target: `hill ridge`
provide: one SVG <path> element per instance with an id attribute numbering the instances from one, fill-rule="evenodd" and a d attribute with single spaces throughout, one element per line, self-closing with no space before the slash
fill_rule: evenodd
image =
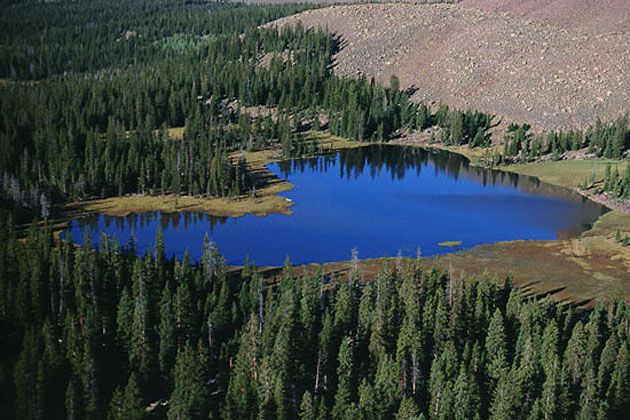
<path id="1" fill-rule="evenodd" d="M 430 103 L 442 102 L 461 108 L 472 108 L 492 113 L 508 121 L 528 122 L 541 129 L 582 128 L 594 123 L 598 117 L 605 120 L 613 119 L 626 112 L 630 99 L 630 56 L 627 52 L 630 45 L 630 32 L 618 26 L 616 31 L 608 32 L 606 28 L 589 29 L 589 25 L 568 27 L 541 16 L 530 19 L 532 12 L 503 7 L 508 11 L 485 10 L 494 0 L 466 0 L 457 4 L 374 3 L 358 5 L 340 5 L 309 11 L 275 21 L 277 25 L 292 24 L 299 20 L 307 27 L 325 27 L 341 36 L 344 45 L 337 58 L 336 70 L 342 74 L 354 76 L 360 73 L 387 82 L 392 73 L 400 77 L 402 87 L 414 87 L 418 89 L 413 99 Z M 565 4 L 568 0 L 547 0 L 547 3 Z M 593 0 L 578 0 L 580 4 L 593 4 Z M 599 15 L 605 16 L 613 12 L 605 8 Z M 541 0 L 525 0 L 532 4 Z M 617 0 L 605 0 L 616 5 Z"/>

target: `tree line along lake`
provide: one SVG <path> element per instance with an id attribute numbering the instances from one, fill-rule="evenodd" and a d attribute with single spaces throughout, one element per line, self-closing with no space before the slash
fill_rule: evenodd
<path id="1" fill-rule="evenodd" d="M 166 255 L 183 257 L 187 249 L 193 262 L 201 259 L 205 235 L 217 245 L 229 264 L 241 265 L 248 257 L 258 265 L 281 265 L 288 255 L 294 264 L 349 260 L 353 249 L 357 249 L 361 258 L 388 256 L 416 256 L 419 248 L 422 255 L 436 255 L 482 244 L 511 240 L 558 239 L 577 236 L 608 209 L 571 191 L 543 183 L 535 178 L 471 166 L 466 158 L 446 151 L 389 145 L 373 145 L 359 148 L 339 151 L 307 159 L 297 159 L 271 163 L 266 168 L 296 187 L 282 195 L 295 203 L 292 215 L 272 214 L 264 216 L 218 217 L 192 212 L 132 214 L 124 217 L 96 215 L 73 221 L 64 234 L 83 245 L 85 232 L 89 230 L 92 243 L 98 247 L 103 232 L 121 244 L 128 244 L 133 235 L 135 246 L 141 255 L 154 245 L 159 227 L 163 234 Z"/>

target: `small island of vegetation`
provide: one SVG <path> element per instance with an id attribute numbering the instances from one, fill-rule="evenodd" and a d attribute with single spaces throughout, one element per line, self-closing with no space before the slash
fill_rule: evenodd
<path id="1" fill-rule="evenodd" d="M 443 242 L 440 242 L 438 245 L 442 247 L 448 247 L 450 248 L 457 247 L 461 246 L 463 242 L 461 241 L 447 241 Z"/>

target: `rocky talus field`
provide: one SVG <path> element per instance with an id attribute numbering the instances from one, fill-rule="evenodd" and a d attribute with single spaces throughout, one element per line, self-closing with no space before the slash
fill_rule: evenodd
<path id="1" fill-rule="evenodd" d="M 401 86 L 415 88 L 414 99 L 431 104 L 443 103 L 460 108 L 472 108 L 492 113 L 505 122 L 530 122 L 536 129 L 581 128 L 595 122 L 598 117 L 604 120 L 613 119 L 626 112 L 630 103 L 630 0 L 465 0 L 455 4 L 380 3 L 339 5 L 309 11 L 275 21 L 276 25 L 294 24 L 299 21 L 307 27 L 324 27 L 340 36 L 342 48 L 337 57 L 336 70 L 339 74 L 373 76 L 386 83 L 393 73 L 400 78 Z"/>

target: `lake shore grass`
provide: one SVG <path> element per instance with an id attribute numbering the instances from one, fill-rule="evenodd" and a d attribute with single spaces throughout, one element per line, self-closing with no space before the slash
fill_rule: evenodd
<path id="1" fill-rule="evenodd" d="M 290 208 L 293 204 L 283 197 L 276 195 L 291 189 L 292 185 L 286 188 L 282 184 L 265 188 L 259 197 L 219 198 L 209 199 L 183 196 L 179 197 L 170 194 L 163 196 L 128 196 L 94 200 L 81 203 L 72 203 L 67 206 L 67 210 L 88 213 L 100 213 L 110 216 L 123 216 L 133 213 L 153 212 L 158 211 L 168 213 L 187 211 L 210 214 L 216 216 L 229 216 L 238 217 L 246 214 L 265 215 L 270 213 L 291 214 Z"/>
<path id="2" fill-rule="evenodd" d="M 500 242 L 476 246 L 468 250 L 420 258 L 423 268 L 429 270 L 436 266 L 455 276 L 477 277 L 485 276 L 495 282 L 498 286 L 502 286 L 507 278 L 528 297 L 549 297 L 560 303 L 582 308 L 591 308 L 598 302 L 605 302 L 620 298 L 630 303 L 630 247 L 624 247 L 608 235 L 619 226 L 629 227 L 627 216 L 611 212 L 604 216 L 595 236 L 589 231 L 579 238 L 564 240 L 527 240 Z M 324 265 L 312 264 L 293 267 L 295 274 L 316 273 L 319 269 L 325 278 L 345 278 L 351 271 L 354 264 L 350 261 L 328 262 Z M 374 281 L 384 264 L 392 268 L 399 264 L 403 267 L 411 262 L 411 258 L 399 258 L 384 257 L 360 260 L 358 266 L 364 281 L 369 282 Z M 281 267 L 265 267 L 262 272 L 272 276 L 280 275 Z"/>
<path id="3" fill-rule="evenodd" d="M 595 182 L 601 182 L 605 174 L 606 166 L 610 165 L 612 169 L 620 165 L 624 165 L 624 161 L 608 159 L 590 159 L 584 160 L 570 159 L 554 161 L 550 160 L 545 161 L 517 164 L 512 164 L 505 166 L 495 166 L 490 169 L 515 173 L 521 175 L 536 177 L 543 182 L 570 189 L 582 193 L 577 185 L 590 183 L 591 179 Z M 461 155 L 468 159 L 471 165 L 477 166 L 485 155 L 492 156 L 498 146 L 487 148 L 470 148 L 466 145 L 455 146 L 438 143 L 429 143 L 424 140 L 411 137 L 404 137 L 400 140 L 392 143 L 396 144 L 417 147 L 438 149 Z"/>
<path id="4" fill-rule="evenodd" d="M 512 164 L 505 166 L 495 166 L 488 169 L 514 173 L 520 175 L 534 177 L 545 183 L 569 189 L 593 201 L 603 205 L 611 209 L 625 213 L 630 213 L 630 203 L 608 197 L 605 193 L 599 193 L 596 188 L 602 184 L 607 165 L 612 169 L 619 168 L 620 172 L 630 163 L 626 161 L 609 159 L 571 159 L 554 161 L 550 160 L 537 162 Z M 414 141 L 408 139 L 394 143 L 402 145 L 443 150 L 458 154 L 468 159 L 471 165 L 475 166 L 479 165 L 484 155 L 492 155 L 497 148 L 475 148 L 471 149 L 464 145 L 460 146 L 453 146 Z M 590 186 L 585 189 L 580 186 Z"/>
<path id="5" fill-rule="evenodd" d="M 528 176 L 534 176 L 547 183 L 571 189 L 577 190 L 579 184 L 588 183 L 593 175 L 596 183 L 603 179 L 607 165 L 611 165 L 612 170 L 618 165 L 623 165 L 623 161 L 615 160 L 597 159 L 599 160 L 572 160 L 550 161 L 520 164 L 514 164 L 502 167 L 494 168 Z"/>
<path id="6" fill-rule="evenodd" d="M 617 243 L 606 235 L 602 236 L 592 236 L 588 235 L 578 238 L 565 240 L 539 241 L 512 241 L 481 245 L 465 251 L 428 258 L 426 262 L 450 268 L 455 274 L 478 275 L 488 274 L 500 284 L 509 277 L 514 285 L 521 288 L 528 295 L 550 295 L 557 301 L 591 307 L 596 301 L 604 301 L 621 297 L 630 302 L 630 248 Z"/>

